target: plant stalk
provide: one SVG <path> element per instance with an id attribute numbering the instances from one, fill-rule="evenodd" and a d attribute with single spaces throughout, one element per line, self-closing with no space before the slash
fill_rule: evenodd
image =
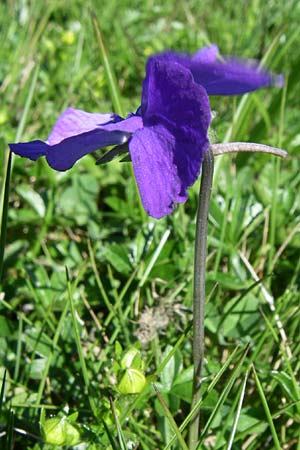
<path id="1" fill-rule="evenodd" d="M 232 143 L 211 144 L 204 158 L 202 166 L 202 175 L 199 195 L 195 237 L 194 274 L 193 315 L 193 360 L 194 364 L 193 387 L 192 401 L 191 410 L 201 400 L 201 392 L 202 372 L 204 361 L 204 321 L 205 299 L 205 286 L 207 243 L 207 238 L 208 216 L 214 168 L 214 157 L 228 153 L 249 152 L 259 152 L 271 154 L 281 157 L 287 157 L 287 152 L 281 149 L 276 148 L 261 144 L 242 142 L 230 142 Z M 200 409 L 195 414 L 191 422 L 189 430 L 189 446 L 190 450 L 195 450 L 199 438 L 200 418 Z"/>
<path id="2" fill-rule="evenodd" d="M 286 151 L 279 148 L 273 147 L 263 144 L 244 142 L 231 142 L 227 143 L 222 143 L 212 144 L 210 146 L 214 156 L 218 156 L 227 153 L 241 153 L 239 152 L 261 153 L 270 154 L 284 158 L 288 155 Z"/>
<path id="3" fill-rule="evenodd" d="M 201 398 L 201 390 L 202 372 L 204 360 L 204 320 L 205 298 L 205 280 L 206 270 L 207 238 L 208 216 L 213 177 L 214 159 L 212 148 L 210 146 L 205 155 L 202 166 L 202 173 L 197 212 L 195 239 L 194 270 L 193 316 L 193 351 L 194 371 L 193 380 L 192 409 Z M 190 424 L 189 433 L 189 449 L 193 450 L 196 446 L 199 436 L 200 412 L 198 410 Z"/>

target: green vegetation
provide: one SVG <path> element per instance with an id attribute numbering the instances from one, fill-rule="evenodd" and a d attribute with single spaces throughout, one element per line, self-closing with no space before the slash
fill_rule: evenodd
<path id="1" fill-rule="evenodd" d="M 186 449 L 192 385 L 191 336 L 192 277 L 195 219 L 199 182 L 191 188 L 188 203 L 177 207 L 173 215 L 157 222 L 142 211 L 130 165 L 116 162 L 96 167 L 94 156 L 87 156 L 66 173 L 53 172 L 41 159 L 36 163 L 17 157 L 9 158 L 7 142 L 46 138 L 59 113 L 69 105 L 92 111 L 134 111 L 139 106 L 144 67 L 148 55 L 169 48 L 191 52 L 209 43 L 217 43 L 222 53 L 260 59 L 272 71 L 286 75 L 285 88 L 264 90 L 238 98 L 211 97 L 217 141 L 239 140 L 265 143 L 287 149 L 290 157 L 284 161 L 265 155 L 224 156 L 217 159 L 209 222 L 206 323 L 206 360 L 201 408 L 202 431 L 197 449 L 300 449 L 299 323 L 300 317 L 300 158 L 299 44 L 300 2 L 291 0 L 209 1 L 189 0 L 158 2 L 154 0 L 50 1 L 3 0 L 0 4 L 0 140 L 1 222 L 0 263 L 3 267 L 0 298 L 0 449 L 50 450 L 55 448 L 92 449 Z M 94 27 L 99 22 L 105 53 Z"/>

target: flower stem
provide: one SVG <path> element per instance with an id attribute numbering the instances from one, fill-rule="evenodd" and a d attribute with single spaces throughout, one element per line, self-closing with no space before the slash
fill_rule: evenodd
<path id="1" fill-rule="evenodd" d="M 211 144 L 211 149 L 214 156 L 218 156 L 227 153 L 252 152 L 250 153 L 258 152 L 263 153 L 272 154 L 276 156 L 283 157 L 283 158 L 287 156 L 287 151 L 274 147 L 268 146 L 263 144 L 243 142 L 231 142 L 229 143 L 225 143 Z"/>
<path id="2" fill-rule="evenodd" d="M 232 142 L 223 144 L 211 144 L 205 156 L 202 166 L 202 174 L 198 204 L 198 209 L 196 222 L 195 245 L 194 268 L 193 318 L 193 360 L 194 364 L 193 387 L 192 401 L 191 410 L 201 399 L 201 392 L 202 372 L 204 360 L 204 320 L 205 298 L 205 282 L 206 266 L 207 244 L 207 237 L 208 215 L 213 177 L 214 163 L 214 156 L 218 156 L 227 153 L 250 152 L 258 152 L 267 153 L 282 157 L 286 157 L 288 153 L 283 150 L 261 144 L 242 142 Z M 200 414 L 200 410 L 198 410 L 191 422 L 189 430 L 189 446 L 190 450 L 195 450 L 199 436 Z"/>
<path id="3" fill-rule="evenodd" d="M 195 240 L 194 271 L 193 317 L 193 352 L 194 370 L 193 383 L 192 408 L 197 404 L 201 397 L 201 382 L 204 357 L 204 321 L 205 289 L 206 258 L 207 250 L 207 235 L 208 215 L 213 175 L 214 158 L 211 146 L 205 155 L 202 167 L 202 173 L 197 212 Z M 193 450 L 196 446 L 199 435 L 200 411 L 198 411 L 195 416 L 190 425 L 189 432 L 189 449 Z"/>

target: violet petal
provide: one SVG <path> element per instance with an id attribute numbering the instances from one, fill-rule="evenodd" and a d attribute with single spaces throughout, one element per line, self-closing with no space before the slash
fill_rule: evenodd
<path id="1" fill-rule="evenodd" d="M 50 145 L 42 141 L 34 141 L 26 143 L 9 144 L 10 148 L 15 154 L 35 160 L 41 156 L 45 156 L 49 165 L 54 169 L 60 171 L 64 171 L 70 169 L 78 159 L 91 152 L 99 148 L 112 145 L 118 145 L 126 142 L 129 136 L 126 132 L 116 131 L 107 131 L 103 129 L 96 128 L 96 129 L 78 135 L 72 136 L 54 145 Z"/>
<path id="2" fill-rule="evenodd" d="M 259 67 L 257 62 L 235 58 L 224 58 L 224 60 L 218 59 L 218 48 L 215 44 L 201 49 L 193 55 L 177 52 L 168 51 L 154 57 L 161 59 L 170 64 L 176 62 L 190 70 L 196 82 L 204 87 L 208 95 L 235 95 L 247 93 L 267 86 L 274 85 L 281 87 L 283 84 L 283 79 L 282 75 L 274 76 L 265 69 Z"/>
<path id="3" fill-rule="evenodd" d="M 69 107 L 60 115 L 55 124 L 47 140 L 48 144 L 52 145 L 56 144 L 69 137 L 80 134 L 90 131 L 94 129 L 98 126 L 103 125 L 112 121 L 119 120 L 119 116 L 109 113 L 105 114 L 91 113 L 82 110 Z"/>
<path id="4" fill-rule="evenodd" d="M 203 158 L 208 146 L 208 140 L 197 145 L 196 143 L 187 139 L 185 135 L 180 140 L 180 134 L 176 136 L 167 128 L 159 124 L 151 127 L 147 127 L 136 132 L 129 142 L 129 148 L 135 176 L 144 208 L 148 214 L 156 218 L 160 218 L 172 212 L 174 203 L 184 202 L 187 198 L 187 188 L 194 183 L 198 176 Z"/>
<path id="5" fill-rule="evenodd" d="M 36 140 L 31 142 L 23 143 L 15 143 L 9 144 L 10 150 L 14 153 L 20 156 L 28 158 L 34 161 L 40 157 L 45 156 L 47 151 L 48 145 L 44 142 L 40 140 Z"/>
<path id="6" fill-rule="evenodd" d="M 39 140 L 26 143 L 9 144 L 10 148 L 15 154 L 34 160 L 41 156 L 45 156 L 49 165 L 54 169 L 60 171 L 64 171 L 70 169 L 78 159 L 95 150 L 103 147 L 122 144 L 126 142 L 134 131 L 142 127 L 142 118 L 139 116 L 132 116 L 126 119 L 117 118 L 117 122 L 112 122 L 102 125 L 100 124 L 96 127 L 92 124 L 93 120 L 98 121 L 97 117 L 112 116 L 91 113 L 94 118 L 89 121 L 85 121 L 82 125 L 78 125 L 79 129 L 87 128 L 93 125 L 94 129 L 78 134 L 78 129 L 73 128 L 75 134 L 64 139 L 50 146 L 49 142 L 44 142 Z M 69 107 L 69 112 L 65 114 L 65 119 L 60 116 L 50 136 L 50 142 L 57 140 L 64 135 L 70 134 L 73 126 L 68 121 L 73 117 L 75 121 L 74 126 L 81 117 L 89 117 L 89 113 L 74 109 L 72 113 Z M 66 130 L 62 129 L 65 122 Z M 59 124 L 58 128 L 55 127 Z"/>
<path id="7" fill-rule="evenodd" d="M 148 127 L 140 130 L 135 133 L 129 143 L 129 148 L 135 176 L 144 209 L 148 214 L 157 219 L 169 214 L 173 211 L 173 205 L 176 198 L 177 202 L 181 189 L 181 182 L 173 162 L 175 143 L 175 138 L 168 130 L 161 125 L 152 127 Z M 187 199 L 183 197 L 182 201 Z"/>
<path id="8" fill-rule="evenodd" d="M 204 86 L 209 95 L 238 95 L 257 90 L 257 89 L 272 85 L 282 85 L 283 79 L 281 76 L 274 76 L 264 69 L 259 68 L 257 64 L 246 60 L 231 59 L 227 59 L 223 62 L 217 61 L 210 63 L 204 63 L 192 59 L 190 68 L 196 82 Z"/>
<path id="9" fill-rule="evenodd" d="M 191 72 L 185 67 L 179 63 L 170 64 L 159 57 L 152 57 L 148 62 L 146 70 L 146 77 L 143 85 L 142 100 L 142 113 L 144 128 L 134 133 L 129 143 L 130 154 L 136 179 L 143 205 L 148 214 L 156 218 L 160 218 L 172 212 L 174 203 L 183 202 L 187 199 L 187 188 L 195 182 L 199 174 L 202 161 L 209 144 L 207 133 L 210 121 L 210 112 L 209 101 L 205 90 L 194 82 Z"/>
<path id="10" fill-rule="evenodd" d="M 142 114 L 144 126 L 152 125 L 158 123 L 168 124 L 178 131 L 191 130 L 199 134 L 203 137 L 207 137 L 207 132 L 211 118 L 209 101 L 205 90 L 199 85 L 195 83 L 189 70 L 183 66 L 177 63 L 171 64 L 165 61 L 160 56 L 150 58 L 147 63 L 146 76 L 143 86 L 142 99 Z"/>
<path id="11" fill-rule="evenodd" d="M 109 123 L 103 126 L 100 127 L 108 131 L 120 131 L 128 133 L 133 133 L 139 129 L 143 127 L 143 121 L 140 115 L 129 114 L 128 117 L 116 123 Z"/>
<path id="12" fill-rule="evenodd" d="M 192 61 L 196 61 L 199 63 L 203 63 L 207 64 L 208 63 L 212 63 L 216 61 L 219 53 L 219 50 L 217 45 L 213 44 L 213 45 L 203 47 L 196 52 L 192 57 Z"/>

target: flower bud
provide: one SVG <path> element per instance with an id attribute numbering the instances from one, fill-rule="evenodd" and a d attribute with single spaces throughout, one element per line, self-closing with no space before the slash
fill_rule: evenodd
<path id="1" fill-rule="evenodd" d="M 141 392 L 145 385 L 146 381 L 144 374 L 140 371 L 132 368 L 126 370 L 119 384 L 118 385 L 118 389 L 120 393 L 125 394 L 136 394 Z"/>
<path id="2" fill-rule="evenodd" d="M 45 442 L 54 445 L 64 445 L 65 440 L 64 435 L 64 427 L 63 422 L 61 419 L 57 418 L 51 418 L 46 420 L 42 428 L 42 432 Z"/>
<path id="3" fill-rule="evenodd" d="M 140 352 L 136 348 L 132 348 L 125 353 L 122 359 L 120 364 L 122 369 L 126 369 L 133 368 L 139 370 L 143 370 L 144 368 L 144 364 L 142 360 Z"/>
<path id="4" fill-rule="evenodd" d="M 54 445 L 63 446 L 63 445 L 70 446 L 76 445 L 80 440 L 80 434 L 76 427 L 69 422 L 66 418 L 60 418 L 56 417 L 54 418 L 46 419 L 42 427 L 42 431 L 43 437 L 46 443 Z"/>

